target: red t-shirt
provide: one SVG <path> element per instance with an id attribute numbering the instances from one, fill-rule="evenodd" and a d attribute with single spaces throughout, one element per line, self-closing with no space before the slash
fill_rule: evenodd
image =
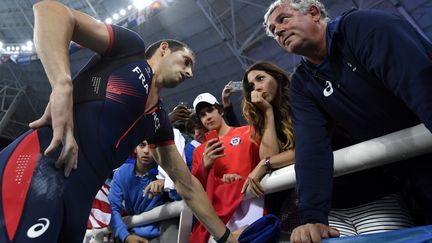
<path id="1" fill-rule="evenodd" d="M 260 160 L 259 155 L 259 145 L 260 141 L 253 142 L 250 137 L 253 132 L 253 128 L 249 126 L 243 126 L 241 127 L 232 127 L 227 134 L 220 139 L 223 143 L 225 156 L 215 160 L 213 165 L 214 175 L 219 178 L 222 178 L 224 174 L 237 174 L 241 176 L 245 179 L 254 168 Z M 203 153 L 207 142 L 205 142 L 196 148 L 193 154 L 192 169 L 192 174 L 200 180 L 205 188 L 207 179 L 204 176 Z"/>

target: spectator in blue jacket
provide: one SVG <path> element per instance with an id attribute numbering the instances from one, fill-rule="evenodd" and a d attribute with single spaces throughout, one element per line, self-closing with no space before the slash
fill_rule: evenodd
<path id="1" fill-rule="evenodd" d="M 150 210 L 163 203 L 161 192 L 163 191 L 164 185 L 164 180 L 155 180 L 158 173 L 158 168 L 157 163 L 153 160 L 149 146 L 147 141 L 143 141 L 135 148 L 134 153 L 136 159 L 136 163 L 125 163 L 115 172 L 108 197 L 112 210 L 111 220 L 110 224 L 114 231 L 115 235 L 123 242 L 146 242 L 160 235 L 159 225 L 156 223 L 135 227 L 129 230 L 122 219 L 122 211 L 125 211 L 127 215 L 135 215 Z"/>
<path id="2" fill-rule="evenodd" d="M 336 230 L 328 226 L 328 215 L 332 202 L 333 180 L 333 162 L 331 126 L 335 123 L 348 139 L 343 140 L 348 144 L 357 143 L 422 123 L 431 131 L 432 125 L 432 47 L 407 21 L 395 15 L 375 10 L 352 10 L 330 21 L 322 2 L 315 0 L 277 0 L 269 8 L 264 17 L 264 25 L 269 36 L 273 37 L 282 48 L 289 52 L 303 57 L 299 66 L 292 76 L 290 95 L 292 107 L 296 148 L 296 172 L 301 220 L 302 225 L 296 228 L 291 237 L 292 242 L 320 242 L 322 238 L 333 237 L 339 234 Z M 432 224 L 432 181 L 430 174 L 432 163 L 428 156 L 386 166 L 385 171 L 407 188 L 416 203 L 416 208 L 423 212 L 423 223 Z"/>

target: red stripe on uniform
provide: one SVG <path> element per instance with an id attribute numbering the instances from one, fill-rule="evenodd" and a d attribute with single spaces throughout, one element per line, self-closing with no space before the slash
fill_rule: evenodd
<path id="1" fill-rule="evenodd" d="M 170 145 L 175 144 L 175 141 L 173 140 L 166 140 L 168 141 L 159 142 L 155 144 L 148 144 L 149 146 L 149 148 L 154 149 L 158 147 L 160 147 Z"/>
<path id="2" fill-rule="evenodd" d="M 112 28 L 112 26 L 108 24 L 106 26 L 109 33 L 109 44 L 106 51 L 104 52 L 106 53 L 110 53 L 113 47 L 114 43 L 114 34 Z"/>
<path id="3" fill-rule="evenodd" d="M 156 142 L 156 146 L 159 147 L 170 145 L 175 144 L 175 141 L 173 140 L 167 140 L 169 141 L 165 141 L 157 143 Z"/>
<path id="4" fill-rule="evenodd" d="M 116 144 L 115 148 L 117 149 L 119 146 L 121 142 L 126 136 L 134 127 L 140 120 L 144 114 L 143 114 L 139 116 L 136 120 L 127 130 L 119 139 Z"/>
<path id="5" fill-rule="evenodd" d="M 21 218 L 26 198 L 33 174 L 38 161 L 40 152 L 39 153 L 40 146 L 38 136 L 36 131 L 34 131 L 28 135 L 19 143 L 10 157 L 5 168 L 2 181 L 2 202 L 4 213 L 6 227 L 8 235 L 10 241 L 13 241 L 17 228 Z"/>

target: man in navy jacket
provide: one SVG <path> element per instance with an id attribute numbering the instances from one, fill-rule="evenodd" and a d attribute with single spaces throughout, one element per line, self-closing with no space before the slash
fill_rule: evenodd
<path id="1" fill-rule="evenodd" d="M 370 10 L 358 11 L 352 10 L 330 21 L 322 3 L 314 0 L 277 0 L 269 8 L 264 18 L 264 22 L 268 35 L 274 37 L 278 44 L 287 51 L 303 57 L 300 65 L 292 76 L 291 95 L 296 144 L 296 173 L 300 212 L 303 225 L 295 229 L 291 237 L 291 242 L 320 242 L 322 238 L 338 236 L 338 231 L 328 226 L 328 218 L 332 197 L 333 170 L 332 135 L 329 128 L 332 124 L 338 124 L 348 135 L 351 143 L 356 143 L 406 128 L 422 122 L 432 131 L 432 47 L 405 21 L 396 15 Z M 430 207 L 432 201 L 431 182 L 426 171 L 430 171 L 431 160 L 423 162 L 419 159 L 406 165 L 406 177 L 411 180 L 412 192 L 418 202 L 424 206 L 425 222 L 432 223 L 432 213 Z"/>

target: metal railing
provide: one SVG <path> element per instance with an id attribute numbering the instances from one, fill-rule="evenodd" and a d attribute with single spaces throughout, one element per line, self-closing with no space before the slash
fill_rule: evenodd
<path id="1" fill-rule="evenodd" d="M 419 125 L 360 143 L 335 151 L 334 152 L 334 176 L 339 176 L 371 168 L 410 158 L 432 152 L 432 134 L 421 124 Z M 180 221 L 178 238 L 178 242 L 187 242 L 188 236 L 191 230 L 192 213 L 183 201 L 176 201 L 155 208 L 151 210 L 138 215 L 130 216 L 124 218 L 126 225 L 129 227 L 156 222 L 171 218 L 180 217 Z M 288 189 L 295 187 L 295 177 L 294 164 L 272 172 L 271 175 L 266 175 L 261 182 L 266 194 Z M 87 230 L 86 238 L 96 233 L 110 233 L 107 228 L 99 229 Z M 254 196 L 248 191 L 244 199 L 252 198 Z"/>

